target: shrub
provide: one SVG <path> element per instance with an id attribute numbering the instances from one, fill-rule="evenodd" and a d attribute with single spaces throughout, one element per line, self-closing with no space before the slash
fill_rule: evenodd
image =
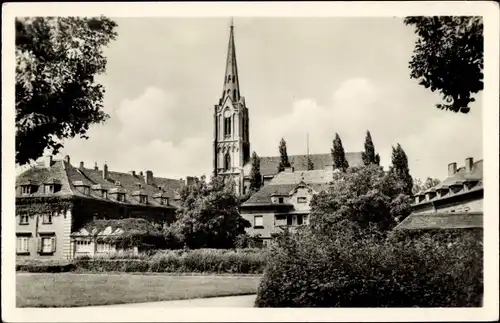
<path id="1" fill-rule="evenodd" d="M 451 307 L 481 306 L 483 283 L 481 232 L 463 230 L 459 232 L 432 232 L 409 236 L 390 236 L 387 240 L 366 236 L 361 238 L 342 233 L 329 236 L 314 235 L 307 231 L 291 234 L 286 232 L 278 236 L 258 291 L 256 306 L 261 307 Z"/>

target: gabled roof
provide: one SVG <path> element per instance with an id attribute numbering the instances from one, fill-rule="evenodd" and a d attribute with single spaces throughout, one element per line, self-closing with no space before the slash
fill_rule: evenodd
<path id="1" fill-rule="evenodd" d="M 414 213 L 410 215 L 394 228 L 394 230 L 412 230 L 435 229 L 452 229 L 475 228 L 483 228 L 483 212 L 452 212 L 450 213 L 423 213 L 425 214 Z"/>
<path id="2" fill-rule="evenodd" d="M 141 218 L 127 218 L 123 219 L 95 220 L 86 223 L 84 227 L 79 229 L 79 231 L 73 232 L 72 235 L 82 236 L 91 235 L 118 235 L 130 233 L 135 234 L 142 234 L 147 233 L 160 235 L 160 233 L 156 226 L 151 222 Z"/>
<path id="3" fill-rule="evenodd" d="M 148 201 L 149 206 L 172 207 L 163 205 L 154 198 L 158 193 L 162 193 L 166 198 L 167 196 L 175 207 L 175 193 L 180 190 L 184 184 L 183 180 L 179 180 L 157 177 L 153 177 L 153 184 L 146 184 L 144 177 L 127 173 L 109 171 L 107 179 L 103 179 L 103 171 L 94 169 L 73 167 L 71 164 L 63 160 L 57 160 L 52 163 L 50 168 L 37 166 L 30 168 L 18 176 L 16 180 L 16 188 L 24 183 L 30 183 L 36 186 L 49 182 L 58 181 L 61 185 L 61 189 L 50 196 L 77 196 L 109 201 L 117 203 L 145 205 L 139 201 L 139 196 L 132 196 L 133 193 L 140 190 L 144 195 L 149 196 Z M 102 196 L 101 190 L 108 190 L 108 194 L 117 191 L 126 193 L 125 203 L 109 199 Z M 16 197 L 47 196 L 43 192 L 43 188 L 39 188 L 36 192 L 27 196 L 21 194 L 20 189 L 16 189 Z M 85 195 L 75 187 L 79 185 L 90 186 L 90 195 Z"/>
<path id="4" fill-rule="evenodd" d="M 318 192 L 326 188 L 328 184 L 333 178 L 334 171 L 330 170 L 313 170 L 309 171 L 296 171 L 288 173 L 286 172 L 281 172 L 274 177 L 268 184 L 264 186 L 248 200 L 242 206 L 261 205 L 266 205 L 272 203 L 271 197 L 274 195 L 288 196 L 297 186 L 305 184 L 310 187 L 315 191 Z"/>
<path id="5" fill-rule="evenodd" d="M 278 173 L 277 168 L 280 162 L 280 156 L 272 156 L 270 157 L 260 157 L 260 173 L 264 176 L 274 175 Z M 313 154 L 309 155 L 314 165 L 314 170 L 319 170 L 324 169 L 332 165 L 332 157 L 330 152 L 326 154 Z M 307 170 L 307 155 L 290 155 L 288 157 L 291 165 L 295 171 L 303 171 Z M 345 155 L 350 167 L 359 166 L 363 165 L 362 156 L 362 152 L 347 152 Z M 245 167 L 245 175 L 249 174 L 251 167 Z"/>

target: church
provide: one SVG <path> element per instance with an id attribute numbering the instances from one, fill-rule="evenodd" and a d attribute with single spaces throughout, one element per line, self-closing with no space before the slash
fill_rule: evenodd
<path id="1" fill-rule="evenodd" d="M 246 105 L 245 97 L 241 95 L 240 90 L 235 45 L 234 26 L 231 22 L 223 87 L 221 97 L 214 108 L 213 174 L 230 177 L 235 181 L 238 195 L 246 194 L 250 185 L 251 159 L 249 128 L 249 110 Z M 269 157 L 260 157 L 260 169 L 263 185 L 268 184 L 278 173 L 277 169 L 280 161 L 280 156 L 271 156 Z M 314 170 L 331 169 L 332 163 L 331 153 L 322 154 L 308 155 L 315 165 Z M 294 170 L 299 171 L 307 171 L 307 155 L 290 155 L 289 160 Z M 361 152 L 346 152 L 346 158 L 350 166 L 357 166 L 362 165 Z"/>

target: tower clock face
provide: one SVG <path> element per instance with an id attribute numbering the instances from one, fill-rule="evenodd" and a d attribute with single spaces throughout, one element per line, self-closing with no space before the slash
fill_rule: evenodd
<path id="1" fill-rule="evenodd" d="M 227 107 L 226 110 L 224 112 L 224 117 L 227 118 L 231 116 L 231 113 L 229 109 Z"/>

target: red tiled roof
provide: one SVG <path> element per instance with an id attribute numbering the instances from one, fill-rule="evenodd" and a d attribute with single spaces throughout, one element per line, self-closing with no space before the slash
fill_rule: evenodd
<path id="1" fill-rule="evenodd" d="M 263 176 L 273 175 L 277 174 L 277 168 L 280 162 L 280 156 L 272 156 L 270 157 L 260 157 L 260 171 Z M 326 154 L 313 154 L 309 155 L 311 159 L 314 164 L 314 169 L 318 170 L 323 169 L 327 167 L 332 165 L 332 157 L 330 152 Z M 288 157 L 291 165 L 296 171 L 307 170 L 307 155 L 290 155 Z M 362 156 L 362 152 L 346 152 L 345 155 L 350 167 L 359 166 L 363 165 Z"/>
<path id="2" fill-rule="evenodd" d="M 89 169 L 87 168 L 79 169 L 64 161 L 59 160 L 53 162 L 50 168 L 36 166 L 27 170 L 18 176 L 16 180 L 16 197 L 46 196 L 43 192 L 43 188 L 39 188 L 35 193 L 28 196 L 21 195 L 19 186 L 30 181 L 35 185 L 40 185 L 51 180 L 59 180 L 61 184 L 61 190 L 51 195 L 52 196 L 71 195 L 102 200 L 111 201 L 117 203 L 145 205 L 139 202 L 139 196 L 132 196 L 133 192 L 139 191 L 148 196 L 148 206 L 172 207 L 161 205 L 154 197 L 163 190 L 163 195 L 169 198 L 169 204 L 175 206 L 176 202 L 174 199 L 176 192 L 179 191 L 184 184 L 182 180 L 177 180 L 158 177 L 154 177 L 152 185 L 146 184 L 144 177 L 127 173 L 109 171 L 107 179 L 103 179 L 102 170 Z M 126 193 L 125 202 L 121 202 L 111 199 L 102 197 L 101 192 L 96 190 L 98 186 L 109 191 L 116 189 L 121 189 Z M 90 187 L 90 195 L 85 195 L 78 190 L 75 184 L 79 185 L 81 184 Z"/>
<path id="3" fill-rule="evenodd" d="M 421 214 L 415 213 L 410 215 L 394 228 L 394 230 L 410 230 L 433 229 L 452 229 L 475 228 L 483 228 L 483 212 L 458 212 L 456 213 L 433 213 Z"/>

